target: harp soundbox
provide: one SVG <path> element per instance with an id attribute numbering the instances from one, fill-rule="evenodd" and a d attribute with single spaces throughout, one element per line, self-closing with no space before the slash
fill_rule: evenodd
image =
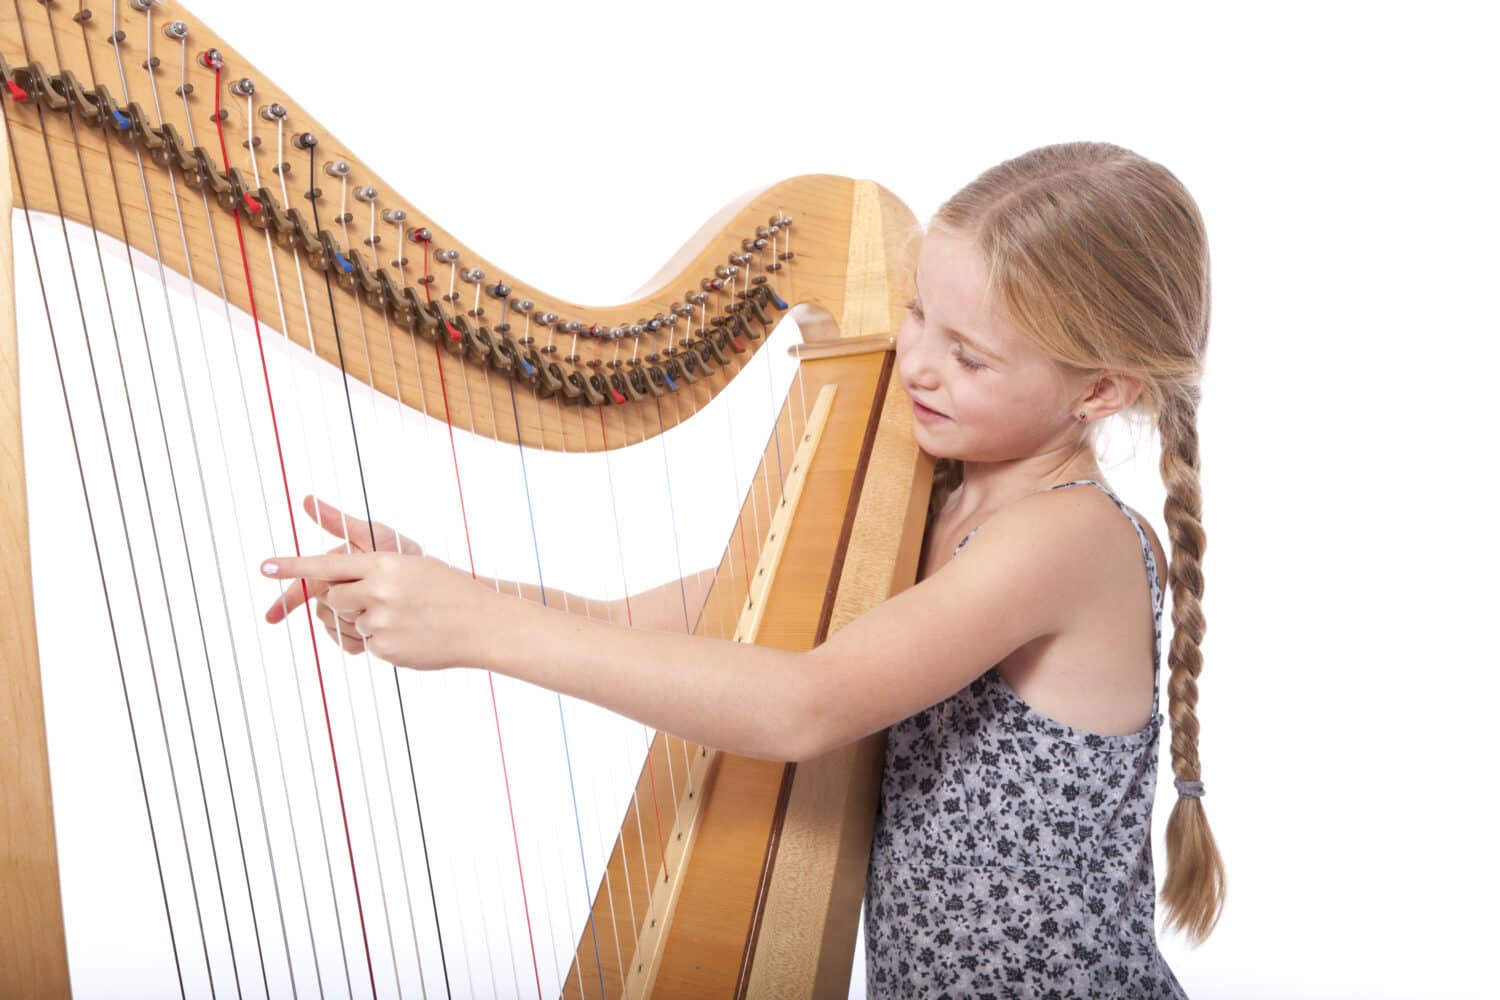
<path id="1" fill-rule="evenodd" d="M 109 976 L 118 988 L 160 994 L 313 995 L 836 996 L 847 987 L 882 756 L 878 736 L 799 765 L 739 758 L 558 700 L 544 711 L 575 746 L 594 733 L 624 733 L 600 758 L 625 789 L 549 819 L 520 808 L 518 798 L 566 801 L 562 778 L 526 778 L 553 751 L 518 738 L 518 705 L 552 702 L 469 675 L 418 676 L 373 663 L 343 662 L 310 624 L 272 629 L 258 619 L 273 594 L 243 564 L 293 540 L 308 479 L 343 467 L 351 512 L 458 538 L 446 555 L 484 575 L 478 532 L 540 548 L 548 513 L 532 504 L 547 455 L 605 462 L 566 535 L 619 503 L 618 470 L 650 453 L 676 527 L 705 514 L 683 484 L 748 425 L 715 407 L 749 381 L 770 416 L 740 482 L 716 484 L 729 522 L 693 610 L 683 587 L 681 626 L 711 637 L 807 649 L 915 578 L 931 468 L 916 448 L 889 346 L 910 287 L 905 254 L 912 214 L 878 184 L 830 176 L 800 176 L 739 199 L 706 223 L 633 301 L 597 307 L 567 302 L 501 270 L 398 193 L 223 40 L 183 11 L 142 1 L 86 6 L 6 0 L 0 16 L 5 131 L 0 240 L 0 545 L 0 996 L 58 997 Z M 113 902 L 121 931 L 150 927 L 155 944 L 90 955 L 89 859 L 128 839 L 150 847 L 115 869 L 144 879 Z M 48 771 L 61 750 L 119 770 L 120 811 L 70 832 Z M 93 552 L 60 583 L 35 520 L 44 481 L 48 503 L 86 513 Z M 795 312 L 803 335 L 799 363 L 768 404 L 757 360 L 779 353 L 778 320 Z M 67 420 L 22 435 L 23 370 L 45 374 Z M 53 708 L 83 690 L 105 720 L 81 736 L 59 727 Z M 485 780 L 461 795 L 433 787 L 433 776 L 482 768 Z M 625 542 L 587 543 L 577 560 L 626 565 Z M 80 609 L 55 640 L 35 622 L 59 602 Z M 609 784 L 574 772 L 591 765 L 564 748 L 568 787 Z M 532 526 L 485 497 L 523 492 Z M 68 652 L 77 632 L 102 636 L 98 656 Z M 481 732 L 486 750 L 465 751 L 465 726 Z M 296 438 L 327 440 L 296 462 Z M 706 422 L 706 446 L 677 437 Z M 384 503 L 400 482 L 417 500 Z"/>

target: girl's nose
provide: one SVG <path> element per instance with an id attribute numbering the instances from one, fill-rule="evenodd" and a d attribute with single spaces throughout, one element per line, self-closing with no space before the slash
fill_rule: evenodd
<path id="1" fill-rule="evenodd" d="M 899 329 L 896 346 L 898 375 L 905 384 L 929 389 L 935 387 L 936 371 L 926 339 L 918 325 L 909 316 Z"/>

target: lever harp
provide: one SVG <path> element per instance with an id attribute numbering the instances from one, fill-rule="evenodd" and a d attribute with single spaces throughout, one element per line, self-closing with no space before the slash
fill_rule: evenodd
<path id="1" fill-rule="evenodd" d="M 488 580 L 522 581 L 571 612 L 805 650 L 914 579 L 931 468 L 916 448 L 889 346 L 910 283 L 904 257 L 912 213 L 876 183 L 804 175 L 746 196 L 712 218 L 632 301 L 596 307 L 567 302 L 499 269 L 400 195 L 228 44 L 184 11 L 143 0 L 0 0 L 3 143 L 0 352 L 0 996 L 808 996 L 847 989 L 881 759 L 878 736 L 799 765 L 740 758 L 487 673 L 412 673 L 339 651 L 304 612 L 274 628 L 260 618 L 280 590 L 253 571 L 264 555 L 325 545 L 295 499 L 316 492 L 356 516 L 394 525 L 433 554 Z"/>

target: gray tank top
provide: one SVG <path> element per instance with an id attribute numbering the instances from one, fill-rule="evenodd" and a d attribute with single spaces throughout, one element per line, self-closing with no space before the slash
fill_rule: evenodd
<path id="1" fill-rule="evenodd" d="M 1123 736 L 1096 735 L 1059 723 L 1030 708 L 993 668 L 948 699 L 890 727 L 866 893 L 867 990 L 870 998 L 971 997 L 1185 997 L 1156 945 L 1151 830 L 1160 731 L 1159 692 L 1162 597 L 1155 556 L 1144 529 L 1121 500 L 1099 482 L 1078 479 L 1052 489 L 1088 484 L 1102 490 L 1131 520 L 1141 542 L 1150 588 L 1154 629 L 1152 718 L 1143 730 Z"/>

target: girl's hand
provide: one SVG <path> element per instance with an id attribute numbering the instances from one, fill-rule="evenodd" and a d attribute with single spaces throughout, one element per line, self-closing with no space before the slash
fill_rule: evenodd
<path id="1" fill-rule="evenodd" d="M 271 579 L 304 580 L 309 594 L 320 593 L 316 614 L 347 652 L 369 652 L 393 664 L 426 670 L 475 663 L 484 621 L 496 595 L 464 573 L 432 558 L 405 554 L 354 552 L 295 558 L 275 558 L 262 565 L 262 572 Z M 300 593 L 301 586 L 294 584 L 288 591 Z"/>
<path id="2" fill-rule="evenodd" d="M 389 526 L 377 522 L 371 523 L 345 513 L 325 502 L 308 495 L 303 502 L 304 509 L 324 530 L 345 541 L 328 552 L 337 553 L 384 551 L 420 555 L 423 551 L 416 542 L 399 534 Z M 306 600 L 320 598 L 328 588 L 327 582 L 308 579 L 305 588 L 298 583 L 288 587 L 264 616 L 268 623 L 275 624 L 283 620 Z"/>

